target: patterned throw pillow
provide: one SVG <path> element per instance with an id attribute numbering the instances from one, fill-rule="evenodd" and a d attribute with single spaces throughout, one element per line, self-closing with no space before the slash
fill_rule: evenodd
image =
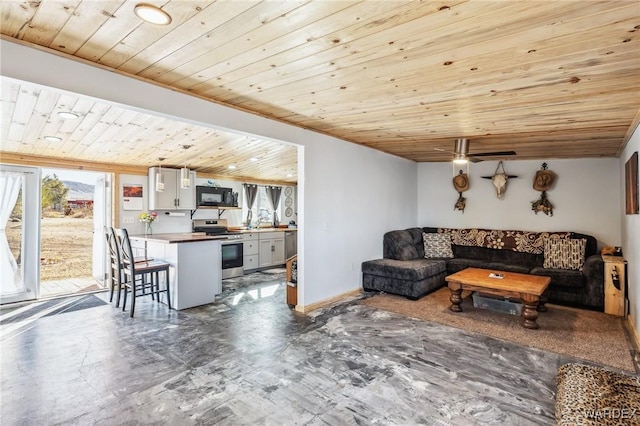
<path id="1" fill-rule="evenodd" d="M 451 246 L 451 238 L 449 234 L 445 233 L 423 233 L 423 239 L 425 258 L 452 258 L 454 257 Z"/>
<path id="2" fill-rule="evenodd" d="M 565 269 L 582 271 L 585 258 L 586 239 L 551 239 L 549 238 L 544 241 L 544 268 Z"/>

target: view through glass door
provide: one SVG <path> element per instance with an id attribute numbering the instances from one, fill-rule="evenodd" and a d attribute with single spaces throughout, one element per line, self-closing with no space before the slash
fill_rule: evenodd
<path id="1" fill-rule="evenodd" d="M 104 173 L 59 169 L 42 169 L 42 193 L 40 298 L 95 291 L 104 288 L 105 254 L 105 246 L 103 228 L 107 220 L 108 204 L 107 177 Z"/>
<path id="2" fill-rule="evenodd" d="M 38 258 L 39 248 L 40 178 L 40 172 L 39 168 L 13 166 L 0 164 L 0 303 L 18 302 L 37 298 L 39 289 L 39 262 Z"/>

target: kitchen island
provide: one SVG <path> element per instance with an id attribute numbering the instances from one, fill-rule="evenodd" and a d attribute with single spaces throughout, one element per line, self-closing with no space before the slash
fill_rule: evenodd
<path id="1" fill-rule="evenodd" d="M 226 236 L 208 236 L 203 233 L 169 233 L 165 234 L 139 235 L 130 235 L 132 247 L 139 255 L 144 255 L 154 259 L 163 260 L 170 264 L 170 273 L 169 271 L 171 299 L 173 307 L 179 310 L 211 303 L 215 301 L 215 295 L 222 293 L 221 254 L 221 241 L 226 240 Z"/>

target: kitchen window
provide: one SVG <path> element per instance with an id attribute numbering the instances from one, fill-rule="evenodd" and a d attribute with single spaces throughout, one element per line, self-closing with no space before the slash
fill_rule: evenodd
<path id="1" fill-rule="evenodd" d="M 266 223 L 273 224 L 273 210 L 266 193 L 265 186 L 258 186 L 258 192 L 252 210 L 252 223 L 255 225 Z M 248 204 L 244 190 L 243 195 L 242 212 L 243 222 L 246 221 L 248 210 Z M 281 207 L 282 203 L 280 203 L 276 210 L 280 219 L 282 216 Z"/>

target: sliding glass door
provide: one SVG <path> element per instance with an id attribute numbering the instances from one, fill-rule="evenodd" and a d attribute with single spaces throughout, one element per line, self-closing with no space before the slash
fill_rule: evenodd
<path id="1" fill-rule="evenodd" d="M 40 169 L 36 168 L 5 165 L 0 164 L 0 303 L 7 303 L 35 299 L 39 296 L 39 270 L 40 210 Z"/>

